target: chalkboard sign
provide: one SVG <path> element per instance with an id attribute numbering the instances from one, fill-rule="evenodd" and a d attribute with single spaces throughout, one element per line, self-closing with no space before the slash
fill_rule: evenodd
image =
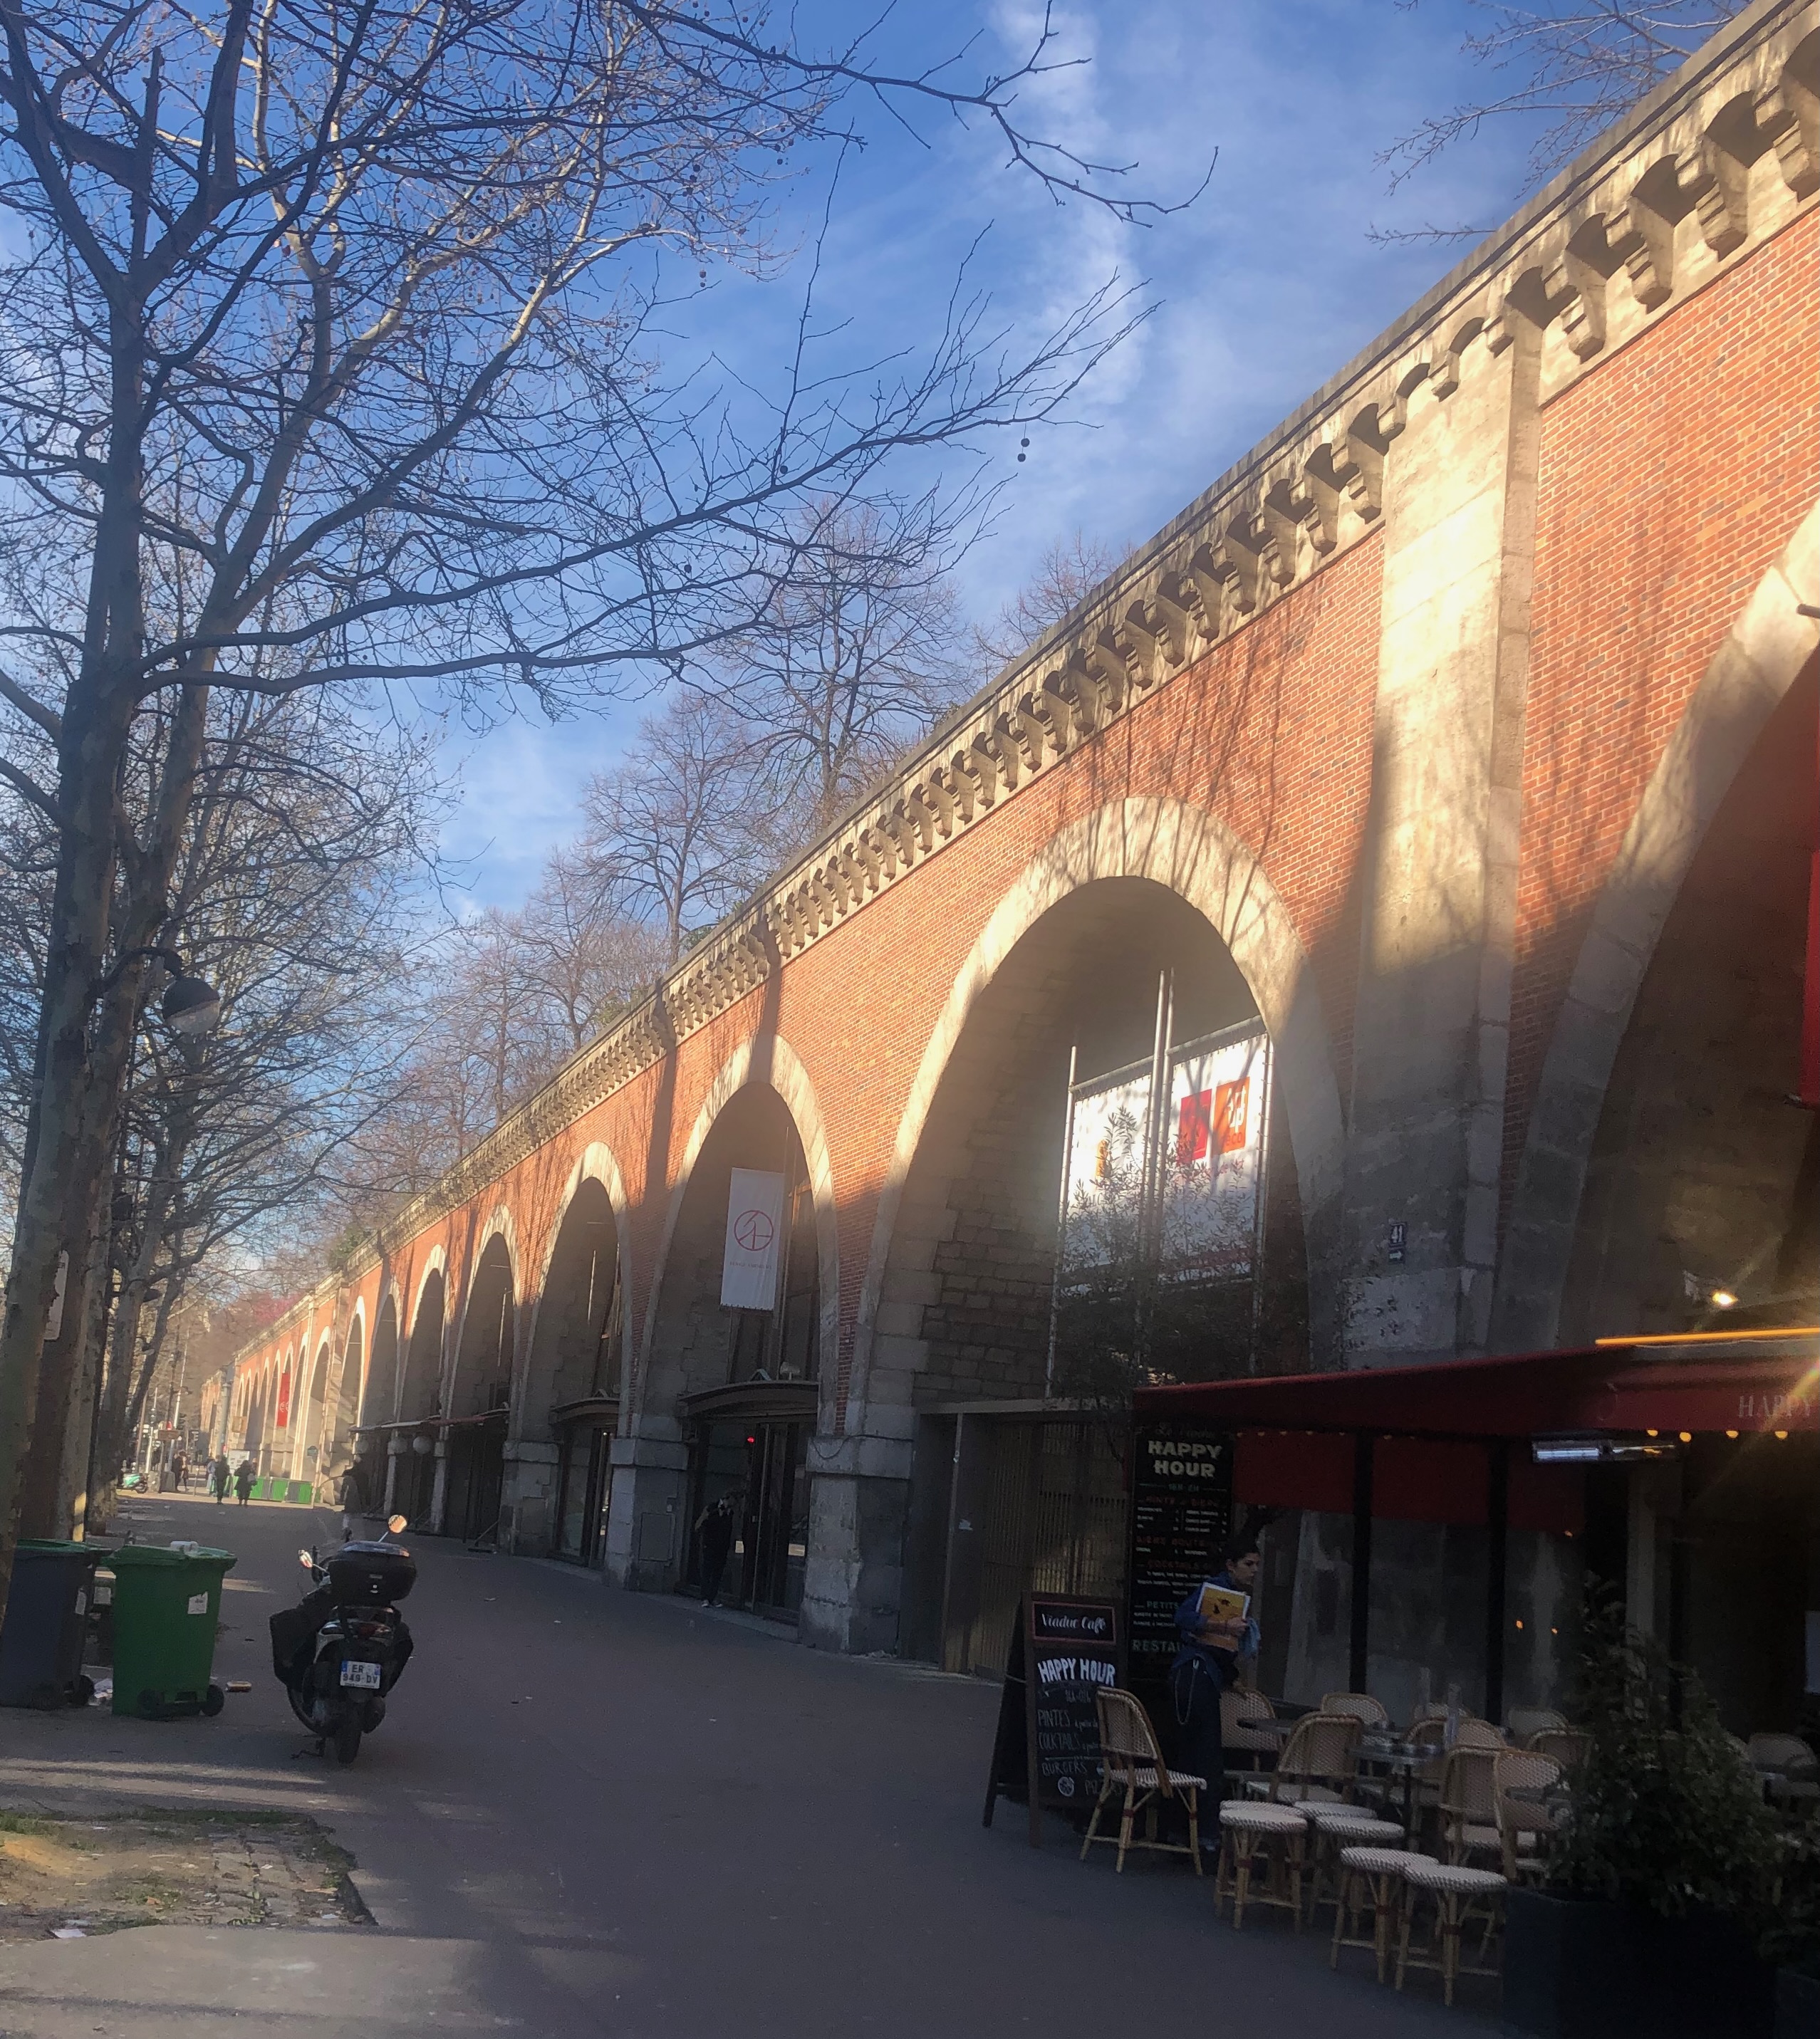
<path id="1" fill-rule="evenodd" d="M 1129 1682 L 1154 1716 L 1179 1641 L 1174 1625 L 1175 1608 L 1191 1590 L 1217 1572 L 1233 1522 L 1233 1439 L 1229 1433 L 1178 1421 L 1134 1424 L 1131 1496 L 1129 1619 Z"/>
<path id="2" fill-rule="evenodd" d="M 1100 1784 L 1100 1740 L 1094 1693 L 1120 1684 L 1118 1612 L 1111 1602 L 1030 1595 L 1020 1607 L 1005 1676 L 982 1823 L 991 1825 L 996 1799 L 1001 1794 L 1029 1807 L 1031 1845 L 1040 1846 L 1042 1809 L 1087 1807 L 1096 1798 Z"/>

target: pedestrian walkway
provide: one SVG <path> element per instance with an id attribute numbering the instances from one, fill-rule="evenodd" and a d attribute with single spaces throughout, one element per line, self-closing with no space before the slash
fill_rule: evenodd
<path id="1" fill-rule="evenodd" d="M 254 1681 L 218 1720 L 152 1723 L 86 1713 L 0 1720 L 0 1803 L 50 1813 L 131 1804 L 287 1806 L 321 1819 L 356 1859 L 354 1881 L 378 1925 L 279 1931 L 146 1927 L 122 1936 L 0 1949 L 0 2029 L 12 2039 L 87 2039 L 97 2031 L 201 2039 L 276 2018 L 302 2039 L 511 2029 L 544 2039 L 981 2038 L 1029 2030 L 1055 2038 L 1239 2027 L 1252 2039 L 1377 2039 L 1488 2030 L 1494 1996 L 1448 2014 L 1421 1992 L 1397 1998 L 1355 1968 L 1328 1972 L 1324 1936 L 1214 1923 L 1210 1887 L 1174 1862 L 1081 1866 L 1059 1824 L 1042 1851 L 1028 1847 L 1020 1809 L 979 1824 L 997 1693 L 978 1682 L 809 1652 L 766 1631 L 607 1588 L 594 1575 L 417 1541 L 422 1579 L 408 1608 L 419 1646 L 384 1725 L 348 1770 L 310 1754 L 270 1672 L 266 1617 L 301 1588 L 298 1543 L 339 1539 L 337 1516 L 291 1507 L 218 1511 L 206 1499 L 161 1495 L 133 1506 L 146 1539 L 195 1536 L 234 1548 L 218 1672 Z"/>

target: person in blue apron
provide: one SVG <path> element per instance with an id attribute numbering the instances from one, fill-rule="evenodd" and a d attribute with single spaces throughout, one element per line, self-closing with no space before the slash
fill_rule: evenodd
<path id="1" fill-rule="evenodd" d="M 1199 1585 L 1176 1608 L 1175 1620 L 1180 1645 L 1168 1671 L 1168 1713 L 1164 1730 L 1175 1768 L 1206 1779 L 1203 1803 L 1214 1809 L 1225 1794 L 1221 1693 L 1248 1675 L 1260 1647 L 1258 1624 L 1249 1615 L 1240 1620 L 1203 1622 Z M 1210 1583 L 1250 1596 L 1254 1592 L 1260 1556 L 1254 1542 L 1228 1551 L 1223 1567 Z M 1207 1821 L 1210 1845 L 1218 1846 L 1217 1813 Z"/>

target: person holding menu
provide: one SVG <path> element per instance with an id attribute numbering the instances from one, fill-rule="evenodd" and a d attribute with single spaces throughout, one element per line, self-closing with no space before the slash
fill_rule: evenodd
<path id="1" fill-rule="evenodd" d="M 1168 1673 L 1169 1715 L 1164 1730 L 1172 1745 L 1169 1760 L 1178 1770 L 1206 1779 L 1210 1802 L 1216 1805 L 1225 1794 L 1220 1695 L 1228 1686 L 1244 1682 L 1259 1652 L 1260 1631 L 1249 1609 L 1260 1562 L 1255 1543 L 1229 1550 L 1222 1571 L 1189 1594 L 1176 1608 L 1175 1621 L 1180 1644 Z"/>

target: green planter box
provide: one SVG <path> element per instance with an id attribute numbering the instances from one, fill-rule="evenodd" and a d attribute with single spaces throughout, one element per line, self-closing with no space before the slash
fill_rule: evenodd
<path id="1" fill-rule="evenodd" d="M 1759 1960 L 1744 1933 L 1730 1919 L 1698 1912 L 1674 1919 L 1621 1904 L 1563 1897 L 1520 1887 L 1509 1893 L 1503 1989 L 1503 2030 L 1516 2039 L 1772 2039 L 1776 2032 L 1776 1973 Z"/>

